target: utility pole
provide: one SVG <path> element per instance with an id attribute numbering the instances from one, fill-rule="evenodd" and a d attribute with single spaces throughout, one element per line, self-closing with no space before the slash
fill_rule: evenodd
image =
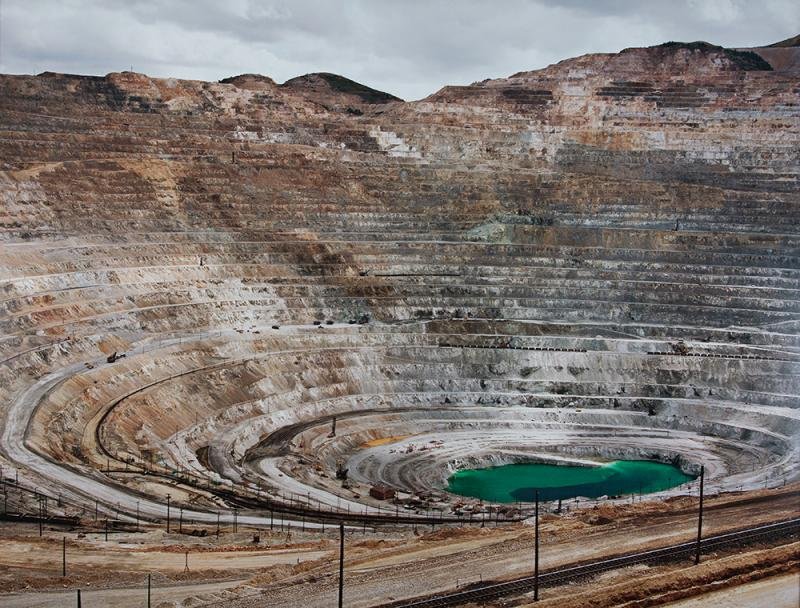
<path id="1" fill-rule="evenodd" d="M 81 603 L 81 591 L 79 588 L 77 591 L 77 608 L 81 608 L 82 604 Z"/>
<path id="2" fill-rule="evenodd" d="M 535 543 L 534 547 L 535 551 L 534 560 L 534 601 L 538 601 L 539 597 L 539 493 L 537 489 L 535 493 Z"/>
<path id="3" fill-rule="evenodd" d="M 66 577 L 66 537 L 62 537 L 62 577 Z"/>
<path id="4" fill-rule="evenodd" d="M 148 573 L 147 582 L 147 608 L 151 608 L 151 574 Z"/>
<path id="5" fill-rule="evenodd" d="M 695 563 L 696 565 L 700 563 L 700 555 L 702 531 L 703 510 L 704 490 L 704 466 L 701 466 L 700 481 L 699 511 L 698 518 L 698 526 L 695 556 Z"/>
<path id="6" fill-rule="evenodd" d="M 339 576 L 338 599 L 338 608 L 343 608 L 343 586 L 344 582 L 343 578 L 344 572 L 344 551 L 345 547 L 344 536 L 344 524 L 340 522 L 340 545 L 339 568 Z"/>
<path id="7" fill-rule="evenodd" d="M 167 503 L 167 519 L 166 530 L 168 534 L 170 531 L 170 504 L 171 496 L 169 493 L 166 495 Z"/>

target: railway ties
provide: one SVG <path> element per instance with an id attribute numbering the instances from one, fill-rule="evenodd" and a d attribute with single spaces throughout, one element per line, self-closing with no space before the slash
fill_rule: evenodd
<path id="1" fill-rule="evenodd" d="M 599 560 L 590 563 L 553 570 L 540 574 L 538 582 L 539 586 L 553 586 L 588 578 L 601 573 L 637 564 L 672 560 L 691 555 L 695 548 L 695 541 L 690 541 L 671 546 Z M 510 581 L 485 585 L 472 589 L 418 600 L 406 603 L 397 602 L 385 605 L 384 608 L 437 608 L 462 605 L 467 603 L 526 593 L 534 589 L 534 577 L 529 576 Z M 708 537 L 702 540 L 701 546 L 704 551 L 727 546 L 733 546 L 757 540 L 768 540 L 800 533 L 800 518 L 787 520 Z"/>

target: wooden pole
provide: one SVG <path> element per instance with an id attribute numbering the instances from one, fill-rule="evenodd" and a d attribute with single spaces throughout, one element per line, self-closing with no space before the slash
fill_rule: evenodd
<path id="1" fill-rule="evenodd" d="M 537 489 L 535 493 L 535 540 L 534 571 L 534 601 L 538 601 L 539 597 L 539 493 Z"/>
<path id="2" fill-rule="evenodd" d="M 704 493 L 704 466 L 701 466 L 700 483 L 699 509 L 698 518 L 698 525 L 695 556 L 695 563 L 696 565 L 700 563 L 700 556 L 702 532 L 703 509 Z"/>
<path id="3" fill-rule="evenodd" d="M 148 574 L 147 581 L 147 608 L 151 608 L 151 574 Z"/>
<path id="4" fill-rule="evenodd" d="M 79 588 L 77 591 L 77 608 L 81 608 L 82 604 L 81 603 L 81 591 Z"/>
<path id="5" fill-rule="evenodd" d="M 66 537 L 62 537 L 62 577 L 66 577 Z"/>
<path id="6" fill-rule="evenodd" d="M 344 552 L 345 548 L 344 535 L 344 524 L 340 522 L 340 539 L 339 574 L 338 601 L 338 608 L 342 608 L 343 605 L 344 566 L 343 568 L 344 560 Z"/>

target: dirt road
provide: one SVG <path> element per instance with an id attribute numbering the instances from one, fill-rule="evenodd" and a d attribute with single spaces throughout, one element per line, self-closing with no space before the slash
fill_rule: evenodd
<path id="1" fill-rule="evenodd" d="M 793 573 L 722 590 L 681 601 L 667 604 L 665 608 L 796 608 L 800 605 L 800 573 Z"/>
<path id="2" fill-rule="evenodd" d="M 140 587 L 90 590 L 85 589 L 81 591 L 82 608 L 140 608 L 146 604 L 147 593 L 145 584 Z M 152 605 L 157 606 L 162 602 L 181 602 L 191 596 L 201 595 L 212 601 L 216 595 L 221 599 L 220 592 L 243 584 L 243 580 L 230 581 L 202 584 L 194 583 L 192 584 L 153 588 L 151 594 Z M 0 596 L 0 604 L 5 608 L 62 608 L 76 605 L 76 591 L 71 590 L 60 592 L 35 592 L 15 594 L 7 594 Z"/>
<path id="3" fill-rule="evenodd" d="M 88 568 L 104 568 L 111 566 L 118 571 L 165 572 L 182 572 L 188 563 L 183 551 L 173 551 L 141 550 L 84 546 L 76 547 L 70 543 L 67 550 L 67 561 L 71 572 L 81 572 Z M 188 567 L 194 570 L 223 570 L 227 571 L 252 570 L 283 564 L 291 565 L 303 562 L 316 560 L 331 555 L 333 551 L 296 549 L 279 549 L 252 551 L 195 551 L 189 548 Z M 29 541 L 0 539 L 0 562 L 3 566 L 58 571 L 61 567 L 61 545 L 57 542 L 34 549 Z"/>
<path id="4" fill-rule="evenodd" d="M 351 608 L 367 608 L 384 602 L 454 589 L 457 585 L 524 575 L 532 571 L 533 535 L 530 529 L 474 536 L 475 530 L 463 532 L 467 538 L 454 537 L 447 542 L 421 542 L 412 547 L 399 548 L 371 557 L 352 560 L 346 567 L 346 602 Z M 605 525 L 588 525 L 579 521 L 569 522 L 551 521 L 542 525 L 541 567 L 547 568 L 571 562 L 598 558 L 612 554 L 691 540 L 696 532 L 696 513 L 690 509 L 682 513 L 658 513 L 616 521 Z M 797 496 L 793 491 L 766 497 L 751 501 L 725 503 L 710 501 L 704 529 L 708 535 L 752 524 L 796 515 L 798 508 Z M 295 608 L 302 597 L 303 608 L 328 608 L 335 597 L 337 579 L 332 564 L 295 585 L 272 585 L 267 590 L 271 608 Z M 238 608 L 254 608 L 264 601 L 262 595 L 226 604 Z"/>
<path id="5" fill-rule="evenodd" d="M 88 581 L 87 574 L 100 572 L 98 584 L 120 586 L 119 602 L 136 596 L 141 573 L 159 571 L 171 578 L 172 592 L 179 595 L 183 584 L 188 590 L 186 596 L 195 596 L 185 606 L 223 606 L 235 608 L 263 608 L 267 597 L 271 608 L 328 608 L 335 602 L 338 580 L 336 569 L 335 539 L 320 540 L 314 532 L 307 532 L 300 545 L 265 547 L 246 546 L 250 536 L 246 533 L 222 540 L 223 548 L 214 539 L 181 539 L 156 529 L 139 535 L 121 536 L 113 543 L 105 543 L 96 533 L 67 542 L 70 573 L 76 577 L 69 585 L 72 590 Z M 410 531 L 387 532 L 383 536 L 348 534 L 346 554 L 345 595 L 349 608 L 366 608 L 390 601 L 451 590 L 473 582 L 511 578 L 531 573 L 534 535 L 530 526 L 518 524 L 504 528 L 444 528 L 415 537 Z M 545 568 L 693 539 L 696 532 L 696 499 L 683 498 L 672 501 L 592 508 L 562 516 L 547 515 L 542 518 L 541 567 Z M 0 538 L 0 570 L 18 578 L 37 569 L 49 590 L 0 596 L 2 606 L 52 606 L 70 596 L 51 589 L 59 583 L 51 577 L 60 569 L 60 535 L 38 540 L 31 526 L 27 536 L 9 534 Z M 709 535 L 749 525 L 797 516 L 800 496 L 798 486 L 784 489 L 708 498 L 704 530 Z M 194 585 L 180 578 L 185 556 L 180 542 L 198 543 L 189 547 L 189 564 Z M 229 579 L 239 580 L 247 576 L 251 586 L 223 593 Z M 261 542 L 280 543 L 282 538 L 266 536 Z M 125 573 L 127 578 L 115 577 L 115 572 Z M 104 592 L 98 591 L 100 602 Z"/>

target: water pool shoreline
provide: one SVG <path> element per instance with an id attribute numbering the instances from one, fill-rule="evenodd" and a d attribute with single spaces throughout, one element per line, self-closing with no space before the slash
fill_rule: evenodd
<path id="1" fill-rule="evenodd" d="M 475 469 L 463 469 L 455 472 L 448 478 L 445 490 L 456 495 L 499 503 L 532 502 L 538 490 L 540 500 L 545 501 L 570 499 L 578 497 L 593 499 L 604 497 L 620 497 L 635 494 L 649 494 L 674 488 L 694 480 L 697 476 L 686 473 L 674 464 L 647 460 L 617 460 L 594 465 L 556 464 L 536 462 L 518 463 Z"/>

